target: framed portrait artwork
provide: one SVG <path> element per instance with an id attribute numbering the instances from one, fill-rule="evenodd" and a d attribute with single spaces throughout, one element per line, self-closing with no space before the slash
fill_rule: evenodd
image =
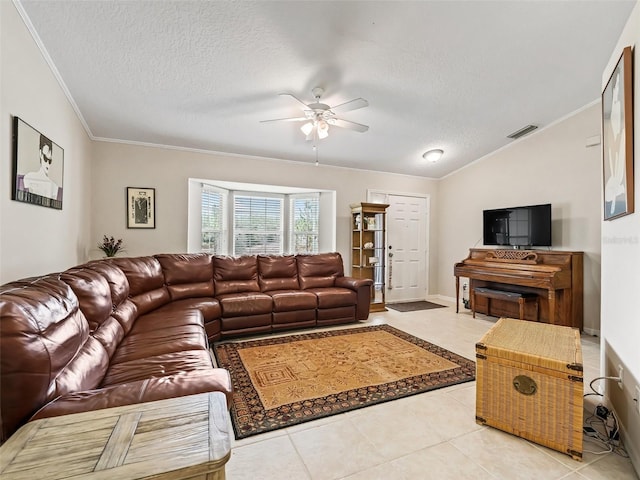
<path id="1" fill-rule="evenodd" d="M 634 197 L 633 118 L 632 47 L 625 47 L 614 69 L 602 94 L 603 164 L 604 220 L 611 220 L 634 212 Z"/>
<path id="2" fill-rule="evenodd" d="M 127 228 L 144 228 L 151 229 L 155 228 L 155 188 L 126 187 L 126 194 L 127 216 Z"/>
<path id="3" fill-rule="evenodd" d="M 18 117 L 13 116 L 13 164 L 12 187 L 12 200 L 60 210 L 63 204 L 64 152 L 62 148 L 46 136 Z"/>

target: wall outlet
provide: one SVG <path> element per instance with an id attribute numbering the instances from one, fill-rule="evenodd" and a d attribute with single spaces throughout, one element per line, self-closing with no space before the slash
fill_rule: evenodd
<path id="1" fill-rule="evenodd" d="M 636 385 L 635 390 L 635 399 L 634 397 L 635 404 L 635 408 L 637 413 L 640 414 L 640 386 Z"/>
<path id="2" fill-rule="evenodd" d="M 619 378 L 618 385 L 620 389 L 623 389 L 623 376 L 624 370 L 622 366 L 620 365 L 618 365 L 618 376 Z"/>

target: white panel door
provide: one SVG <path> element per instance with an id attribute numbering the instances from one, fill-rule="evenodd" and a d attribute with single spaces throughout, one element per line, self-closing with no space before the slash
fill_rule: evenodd
<path id="1" fill-rule="evenodd" d="M 428 274 L 427 267 L 427 243 L 426 238 L 428 221 L 427 216 L 427 199 L 423 197 L 404 196 L 388 194 L 386 202 L 390 205 L 387 210 L 387 292 L 386 299 L 387 303 L 416 300 L 422 300 L 426 299 Z"/>

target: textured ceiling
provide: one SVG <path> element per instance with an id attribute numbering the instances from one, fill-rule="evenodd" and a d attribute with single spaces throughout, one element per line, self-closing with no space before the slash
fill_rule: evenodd
<path id="1" fill-rule="evenodd" d="M 343 114 L 343 118 L 371 126 L 366 134 L 332 127 L 328 138 L 318 142 L 319 163 L 439 178 L 511 142 L 506 136 L 529 123 L 543 127 L 599 98 L 602 73 L 635 1 L 372 1 L 86 1 L 22 1 L 17 6 L 27 16 L 93 138 L 146 143 L 261 156 L 313 163 L 316 154 L 299 129 L 300 123 L 259 123 L 266 119 L 299 116 L 301 112 L 293 98 L 277 95 L 286 91 L 310 103 L 315 85 L 326 89 L 322 100 L 332 106 L 359 97 L 367 99 L 370 106 Z M 431 148 L 442 148 L 446 153 L 437 164 L 424 161 L 421 154 Z"/>

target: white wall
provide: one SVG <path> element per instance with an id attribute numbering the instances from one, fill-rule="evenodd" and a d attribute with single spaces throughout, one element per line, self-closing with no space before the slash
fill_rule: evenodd
<path id="1" fill-rule="evenodd" d="M 623 425 L 623 438 L 637 472 L 640 472 L 640 416 L 635 408 L 634 398 L 640 401 L 634 391 L 635 386 L 640 384 L 640 318 L 638 300 L 640 289 L 640 177 L 639 173 L 640 151 L 640 48 L 640 1 L 635 7 L 603 73 L 602 84 L 604 88 L 625 46 L 634 46 L 634 105 L 635 213 L 610 221 L 602 222 L 602 338 L 601 349 L 603 374 L 617 376 L 617 364 L 623 364 L 625 371 L 623 392 L 610 382 L 606 386 L 607 396 Z"/>
<path id="2" fill-rule="evenodd" d="M 91 143 L 75 113 L 13 4 L 7 1 L 0 1 L 0 180 L 0 280 L 0 284 L 23 277 L 59 271 L 84 261 L 88 247 L 91 194 L 90 183 Z M 20 117 L 64 149 L 64 178 L 63 209 L 59 210 L 11 201 L 12 151 L 12 116 Z"/>
<path id="3" fill-rule="evenodd" d="M 440 212 L 434 230 L 439 232 L 437 266 L 439 293 L 455 297 L 454 264 L 465 258 L 470 247 L 482 245 L 482 209 L 546 203 L 552 203 L 552 250 L 584 251 L 584 326 L 586 331 L 596 334 L 600 327 L 600 203 L 601 177 L 600 146 L 586 147 L 586 139 L 600 134 L 600 106 L 598 102 L 556 123 L 531 134 L 447 177 L 441 181 L 439 193 Z"/>
<path id="4" fill-rule="evenodd" d="M 205 153 L 156 147 L 103 142 L 94 142 L 95 163 L 93 167 L 93 218 L 91 238 L 96 242 L 105 234 L 123 238 L 127 254 L 132 256 L 163 252 L 176 252 L 187 251 L 188 178 L 195 178 L 319 189 L 336 190 L 336 247 L 345 259 L 345 266 L 348 270 L 350 254 L 350 204 L 365 201 L 368 188 L 424 194 L 431 194 L 433 199 L 438 186 L 436 181 L 425 178 L 349 169 L 268 159 Z M 126 186 L 149 187 L 156 188 L 156 230 L 126 230 L 124 196 Z M 100 254 L 96 248 L 90 255 L 96 258 Z"/>

